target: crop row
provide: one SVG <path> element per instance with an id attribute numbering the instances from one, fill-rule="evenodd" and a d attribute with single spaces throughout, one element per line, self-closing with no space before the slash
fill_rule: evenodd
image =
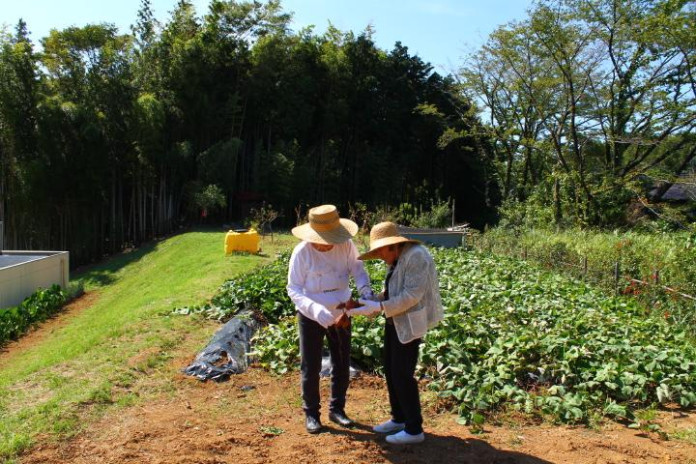
<path id="1" fill-rule="evenodd" d="M 10 340 L 18 338 L 28 330 L 33 325 L 45 320 L 59 311 L 67 300 L 66 294 L 57 284 L 48 289 L 40 289 L 24 300 L 19 306 L 0 309 L 0 346 Z"/>
<path id="2" fill-rule="evenodd" d="M 522 261 L 456 250 L 432 249 L 439 272 L 445 319 L 429 332 L 422 347 L 419 371 L 430 378 L 429 388 L 456 404 L 463 422 L 478 423 L 491 411 L 507 408 L 548 415 L 569 423 L 585 422 L 596 415 L 632 419 L 634 409 L 660 403 L 674 403 L 686 408 L 696 404 L 696 349 L 692 339 L 678 327 L 632 298 L 611 296 L 586 284 L 532 266 Z M 196 310 L 223 320 L 246 306 L 260 309 L 271 324 L 256 337 L 255 352 L 263 365 L 280 373 L 295 368 L 298 358 L 298 347 L 293 308 L 285 292 L 288 254 L 271 264 L 225 283 L 211 304 Z M 383 318 L 353 320 L 352 357 L 365 367 L 379 371 Z M 378 263 L 369 263 L 368 270 L 376 288 L 384 278 L 384 267 Z"/>

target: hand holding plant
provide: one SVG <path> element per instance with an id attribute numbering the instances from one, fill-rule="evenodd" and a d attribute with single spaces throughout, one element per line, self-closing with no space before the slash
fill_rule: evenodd
<path id="1" fill-rule="evenodd" d="M 355 300 L 349 299 L 348 301 L 341 303 L 337 306 L 337 309 L 343 309 L 342 314 L 336 319 L 335 324 L 338 328 L 345 328 L 349 327 L 350 323 L 349 317 L 350 317 L 349 311 L 359 306 L 359 305 Z"/>

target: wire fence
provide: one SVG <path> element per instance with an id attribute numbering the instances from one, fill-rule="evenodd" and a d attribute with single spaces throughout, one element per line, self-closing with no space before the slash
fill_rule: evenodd
<path id="1" fill-rule="evenodd" d="M 569 262 L 567 253 L 554 249 L 531 249 L 526 246 L 511 246 L 507 244 L 498 244 L 488 239 L 482 239 L 483 235 L 470 235 L 467 240 L 471 247 L 478 251 L 493 254 L 499 254 L 539 263 L 549 268 L 572 274 L 573 276 L 613 291 L 619 294 L 667 294 L 675 298 L 681 299 L 686 303 L 696 304 L 696 297 L 662 280 L 660 269 L 656 268 L 652 269 L 649 277 L 635 275 L 624 271 L 621 260 L 616 260 L 608 266 L 606 261 L 602 267 L 593 265 L 589 256 L 576 256 L 577 262 Z"/>

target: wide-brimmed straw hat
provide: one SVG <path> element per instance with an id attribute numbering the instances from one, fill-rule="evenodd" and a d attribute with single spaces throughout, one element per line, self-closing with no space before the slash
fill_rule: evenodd
<path id="1" fill-rule="evenodd" d="M 359 228 L 356 223 L 348 219 L 340 218 L 337 209 L 334 205 L 322 205 L 310 209 L 308 216 L 309 222 L 292 229 L 292 234 L 298 238 L 308 242 L 323 244 L 339 244 L 347 241 L 357 234 Z"/>
<path id="2" fill-rule="evenodd" d="M 372 227 L 370 234 L 370 250 L 367 252 L 360 255 L 357 259 L 364 260 L 369 260 L 378 258 L 376 251 L 386 246 L 401 243 L 419 243 L 419 240 L 410 239 L 399 234 L 397 225 L 392 222 L 381 222 Z"/>

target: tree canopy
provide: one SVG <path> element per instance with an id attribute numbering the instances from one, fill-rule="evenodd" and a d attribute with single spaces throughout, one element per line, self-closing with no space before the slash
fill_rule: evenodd
<path id="1" fill-rule="evenodd" d="M 443 76 L 399 42 L 389 51 L 375 46 L 370 28 L 358 33 L 331 28 L 319 35 L 310 28 L 295 32 L 289 30 L 290 17 L 277 1 L 211 1 L 207 11 L 200 15 L 188 0 L 179 0 L 165 24 L 155 21 L 149 0 L 143 0 L 129 33 L 105 23 L 50 31 L 38 52 L 21 21 L 14 32 L 0 36 L 0 152 L 6 248 L 69 248 L 73 265 L 86 262 L 173 230 L 206 214 L 209 221 L 239 221 L 258 201 L 272 204 L 287 225 L 294 225 L 295 212 L 320 203 L 336 203 L 346 214 L 350 205 L 428 207 L 435 198 L 456 201 L 458 218 L 482 225 L 493 220 L 497 196 L 490 148 L 469 102 L 452 76 Z"/>
<path id="2" fill-rule="evenodd" d="M 529 209 L 531 221 L 586 225 L 615 226 L 624 224 L 627 205 L 646 201 L 644 180 L 651 178 L 673 180 L 695 161 L 696 147 L 693 133 L 696 126 L 696 88 L 694 84 L 696 49 L 696 6 L 688 0 L 541 0 L 536 2 L 527 19 L 502 26 L 491 35 L 484 47 L 469 57 L 461 72 L 464 89 L 485 116 L 487 130 L 492 143 L 503 197 L 511 209 L 534 205 L 538 209 Z M 657 199 L 672 185 L 667 181 L 657 195 Z"/>

